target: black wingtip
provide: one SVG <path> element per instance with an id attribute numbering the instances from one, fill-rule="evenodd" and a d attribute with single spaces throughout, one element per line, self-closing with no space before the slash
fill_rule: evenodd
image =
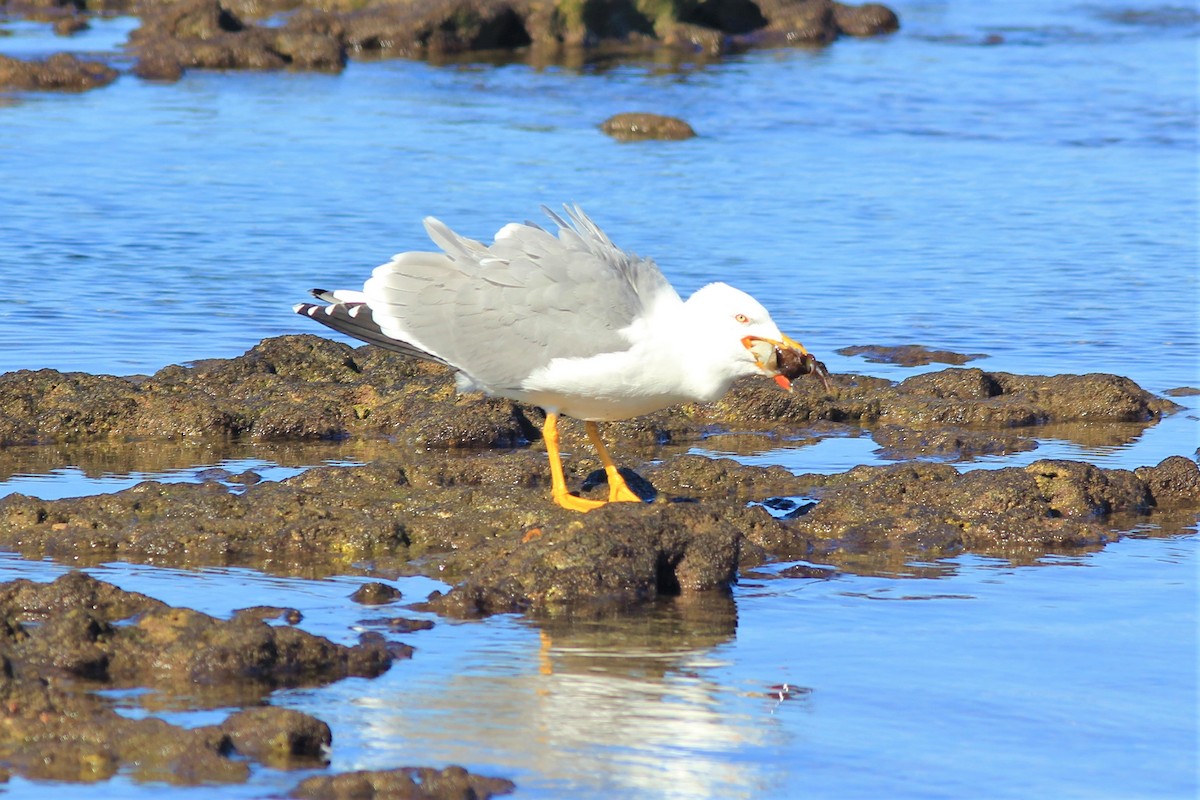
<path id="1" fill-rule="evenodd" d="M 313 288 L 315 289 L 310 289 L 310 294 L 314 297 L 320 299 L 324 295 L 328 293 L 328 290 L 317 288 Z"/>

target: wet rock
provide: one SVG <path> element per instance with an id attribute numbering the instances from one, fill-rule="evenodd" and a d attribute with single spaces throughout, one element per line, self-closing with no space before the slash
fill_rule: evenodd
<path id="1" fill-rule="evenodd" d="M 444 56 L 471 51 L 525 47 L 533 42 L 524 18 L 528 8 L 505 0 L 422 0 L 411 3 L 385 3 L 373 4 L 343 14 L 346 46 L 354 52 L 398 56 Z"/>
<path id="2" fill-rule="evenodd" d="M 1200 388 L 1186 386 L 1182 387 L 1177 387 L 1165 391 L 1164 395 L 1172 397 L 1183 397 L 1200 395 Z"/>
<path id="3" fill-rule="evenodd" d="M 324 750 L 332 744 L 332 734 L 327 724 L 307 714 L 289 709 L 270 707 L 257 707 L 236 712 L 228 717 L 218 728 L 228 736 L 234 750 L 238 753 L 277 769 L 313 768 L 325 765 Z"/>
<path id="4" fill-rule="evenodd" d="M 867 36 L 891 32 L 899 26 L 895 14 L 879 4 L 850 6 L 823 0 L 706 0 L 702 2 L 626 3 L 614 5 L 603 0 L 528 2 L 524 0 L 416 0 L 409 2 L 342 0 L 157 0 L 104 0 L 82 4 L 89 11 L 139 13 L 144 23 L 129 39 L 137 60 L 132 71 L 144 79 L 174 81 L 188 68 L 231 69 L 301 69 L 337 72 L 345 66 L 347 54 L 422 57 L 440 60 L 463 54 L 499 50 L 530 51 L 538 62 L 553 60 L 576 61 L 583 50 L 607 54 L 641 54 L 658 47 L 708 56 L 747 46 L 787 46 L 797 44 L 827 44 L 840 35 Z M 65 33 L 84 23 L 81 16 L 52 3 L 34 1 L 8 4 L 9 13 L 57 22 Z M 254 21 L 293 11 L 282 26 L 257 25 Z"/>
<path id="5" fill-rule="evenodd" d="M 837 577 L 837 570 L 825 567 L 819 567 L 810 565 L 798 564 L 784 569 L 777 573 L 778 577 L 791 578 L 798 578 L 820 580 L 831 580 Z"/>
<path id="6" fill-rule="evenodd" d="M 344 30 L 340 22 L 328 14 L 316 11 L 296 14 L 281 27 L 269 28 L 245 22 L 217 0 L 178 0 L 146 7 L 142 16 L 143 25 L 130 34 L 130 46 L 139 57 L 133 71 L 141 78 L 175 81 L 186 68 L 274 70 L 290 67 L 339 72 L 345 65 Z"/>
<path id="7" fill-rule="evenodd" d="M 1200 505 L 1200 475 L 1197 471 L 1195 462 L 1181 456 L 1173 456 L 1152 467 L 1140 467 L 1133 473 L 1144 482 L 1155 506 L 1161 508 L 1195 508 Z"/>
<path id="8" fill-rule="evenodd" d="M 32 556 L 107 557 L 193 566 L 235 563 L 292 574 L 415 568 L 459 586 L 432 604 L 436 610 L 463 617 L 514 610 L 556 614 L 569 607 L 630 607 L 665 596 L 724 591 L 738 572 L 769 560 L 821 558 L 853 570 L 966 551 L 1021 558 L 1059 548 L 1098 545 L 1135 526 L 1184 524 L 1199 506 L 1195 463 L 1180 457 L 1135 472 L 1100 469 L 1076 462 L 1042 461 L 1027 467 L 960 474 L 950 465 L 924 463 L 857 469 L 839 476 L 794 475 L 781 468 L 760 468 L 684 454 L 643 469 L 658 498 L 653 504 L 616 504 L 582 516 L 549 503 L 544 456 L 538 452 L 482 453 L 467 457 L 434 451 L 410 450 L 394 454 L 405 459 L 352 468 L 318 468 L 278 484 L 261 484 L 233 496 L 215 486 L 146 484 L 111 496 L 52 501 L 15 497 L 0 499 L 0 545 Z M 111 618 L 71 614 L 65 606 L 54 622 L 76 644 L 39 655 L 38 663 L 77 675 L 112 675 L 121 662 L 106 648 Z M 204 641 L 211 622 L 199 614 L 148 609 L 133 628 Z M 775 518 L 750 501 L 801 497 L 804 511 Z M 264 632 L 234 627 L 225 636 L 245 655 L 262 648 Z M 210 675 L 210 662 L 196 655 L 191 674 Z M 231 622 L 246 625 L 264 614 L 245 612 Z M 580 473 L 572 470 L 568 479 L 579 486 Z M 598 484 L 591 496 L 603 496 L 607 489 Z"/>
<path id="9" fill-rule="evenodd" d="M 897 454 L 956 459 L 1028 447 L 1029 423 L 1095 430 L 1117 427 L 1126 438 L 1177 406 L 1115 376 L 1021 376 L 970 369 L 950 369 L 894 382 L 862 376 L 833 376 L 830 389 L 803 378 L 790 395 L 764 380 L 741 383 L 721 403 L 683 406 L 606 429 L 634 487 L 653 504 L 618 504 L 581 517 L 549 503 L 547 460 L 539 447 L 471 452 L 431 449 L 424 434 L 378 450 L 386 456 L 366 466 L 315 468 L 282 482 L 261 482 L 232 494 L 224 484 L 142 484 L 115 495 L 48 501 L 14 495 L 0 500 L 0 546 L 32 556 L 94 561 L 112 557 L 178 566 L 243 565 L 285 574 L 421 571 L 461 585 L 434 604 L 446 613 L 468 616 L 510 610 L 556 613 L 569 606 L 630 606 L 667 596 L 726 590 L 738 571 L 772 558 L 831 557 L 849 567 L 971 550 L 1020 557 L 1054 548 L 1094 546 L 1115 537 L 1120 515 L 1161 520 L 1194 507 L 1193 463 L 1185 459 L 1132 473 L 1050 461 L 968 477 L 943 464 L 906 465 L 895 472 L 852 471 L 845 476 L 805 476 L 685 455 L 663 457 L 662 440 L 695 441 L 713 430 L 748 429 L 774 437 L 862 434 L 864 425 Z M 168 368 L 141 380 L 29 371 L 0 376 L 0 422 L 10 440 L 171 435 L 209 422 L 226 437 L 395 434 L 418 419 L 420 431 L 447 430 L 434 441 L 480 442 L 499 431 L 536 438 L 540 413 L 511 404 L 455 396 L 446 369 L 307 336 L 267 340 L 242 357 Z M 113 675 L 109 620 L 64 613 L 54 624 L 70 629 L 77 645 L 47 654 L 39 662 L 74 675 Z M 605 496 L 603 473 L 578 424 L 563 425 L 568 484 L 587 497 Z M 138 624 L 205 637 L 203 616 L 147 611 Z M 819 497 L 819 504 L 776 519 L 751 501 Z M 245 630 L 238 646 L 253 653 L 260 632 Z M 206 675 L 207 662 L 188 667 Z"/>
<path id="10" fill-rule="evenodd" d="M 412 798 L 416 800 L 446 800 L 464 798 L 488 798 L 513 792 L 517 786 L 506 779 L 484 777 L 472 774 L 457 766 L 450 766 L 440 770 L 424 767 L 406 767 L 393 770 L 361 771 L 329 776 L 317 776 L 303 780 L 289 796 L 306 800 L 369 800 L 373 798 Z"/>
<path id="11" fill-rule="evenodd" d="M 245 618 L 263 621 L 274 620 L 281 620 L 290 625 L 299 624 L 303 619 L 303 615 L 298 609 L 269 606 L 256 606 L 234 610 L 234 618 Z"/>
<path id="12" fill-rule="evenodd" d="M 63 17 L 54 21 L 53 28 L 55 35 L 60 36 L 71 36 L 82 31 L 91 28 L 85 16 L 73 15 Z"/>
<path id="13" fill-rule="evenodd" d="M 248 486 L 260 483 L 263 479 L 260 474 L 252 470 L 248 470 L 241 473 L 230 475 L 227 480 L 230 483 Z"/>
<path id="14" fill-rule="evenodd" d="M 235 496 L 218 484 L 189 485 L 146 482 L 119 494 L 49 502 L 14 494 L 0 500 L 0 539 L 29 553 L 35 550 L 64 557 L 121 556 L 180 566 L 208 564 L 256 564 L 262 567 L 294 565 L 347 565 L 355 560 L 385 557 L 405 544 L 403 528 L 394 519 L 393 507 L 399 498 L 394 491 L 363 510 L 342 506 L 332 520 L 309 514 L 305 506 L 310 496 L 303 484 L 261 484 Z M 356 483 L 333 473 L 309 477 L 309 482 L 325 476 L 324 490 L 338 492 L 337 486 Z"/>
<path id="15" fill-rule="evenodd" d="M 117 79 L 118 71 L 100 62 L 82 60 L 71 54 L 57 53 L 44 60 L 27 61 L 0 55 L 0 90 L 80 92 L 105 86 Z"/>
<path id="16" fill-rule="evenodd" d="M 199 362 L 191 368 L 170 366 L 143 380 L 41 370 L 0 374 L 0 447 L 37 442 L 82 442 L 109 439 L 253 438 L 260 441 L 335 440 L 351 436 L 400 436 L 407 443 L 427 447 L 516 447 L 538 439 L 542 413 L 508 401 L 456 395 L 447 368 L 414 361 L 367 346 L 356 349 L 307 334 L 266 340 L 239 358 Z M 698 437 L 712 425 L 725 427 L 808 426 L 819 421 L 864 425 L 888 424 L 914 429 L 948 426 L 998 429 L 1074 421 L 1151 421 L 1180 408 L 1169 400 L 1154 397 L 1129 380 L 1109 375 L 1022 376 L 976 369 L 949 369 L 912 377 L 898 384 L 865 376 L 832 376 L 830 391 L 807 375 L 796 382 L 794 394 L 780 392 L 773 382 L 751 379 L 738 384 L 725 399 L 709 405 L 690 404 L 611 426 L 619 440 L 652 444 Z M 584 441 L 580 430 L 566 429 L 567 444 Z"/>
<path id="17" fill-rule="evenodd" d="M 49 584 L 20 580 L 0 584 L 0 768 L 35 780 L 90 781 L 107 779 L 122 771 L 133 779 L 182 785 L 242 782 L 249 776 L 248 759 L 280 769 L 321 766 L 330 740 L 329 726 L 299 711 L 262 707 L 236 712 L 219 725 L 184 729 L 153 718 L 131 719 L 120 715 L 91 691 L 98 689 L 146 687 L 183 696 L 202 706 L 257 701 L 266 692 L 281 686 L 317 685 L 349 675 L 374 676 L 386 669 L 391 661 L 383 642 L 375 640 L 348 648 L 291 628 L 272 628 L 250 613 L 225 622 L 120 589 L 74 571 Z"/>
<path id="18" fill-rule="evenodd" d="M 516 548 L 506 548 L 479 564 L 458 588 L 431 603 L 432 609 L 460 617 L 532 610 L 552 610 L 558 605 L 629 605 L 645 602 L 657 596 L 712 590 L 727 590 L 736 577 L 741 533 L 718 513 L 686 505 L 658 505 L 648 508 L 635 505 L 613 504 L 589 515 L 586 524 L 546 525 L 538 536 Z"/>
<path id="19" fill-rule="evenodd" d="M 756 4 L 767 22 L 765 28 L 752 34 L 759 42 L 780 45 L 822 45 L 830 43 L 840 35 L 866 37 L 891 33 L 899 29 L 899 17 L 890 9 L 875 2 L 857 6 L 824 0 L 757 0 Z"/>
<path id="20" fill-rule="evenodd" d="M 858 6 L 834 2 L 834 21 L 839 33 L 857 37 L 869 37 L 892 33 L 899 29 L 899 17 L 889 8 L 877 3 L 868 3 Z"/>
<path id="21" fill-rule="evenodd" d="M 831 42 L 839 35 L 834 12 L 834 3 L 829 0 L 757 0 L 757 5 L 768 24 L 763 34 L 770 43 L 778 45 L 792 45 L 796 44 L 823 45 Z"/>
<path id="22" fill-rule="evenodd" d="M 88 782 L 108 779 L 121 771 L 134 780 L 183 785 L 244 782 L 249 776 L 248 762 L 229 758 L 232 748 L 228 735 L 211 726 L 187 730 L 154 718 L 130 719 L 121 716 L 90 695 L 69 691 L 43 680 L 32 679 L 0 683 L 0 702 L 4 711 L 4 723 L 0 727 L 0 762 L 4 769 L 33 780 Z"/>
<path id="23" fill-rule="evenodd" d="M 367 605 L 380 605 L 395 602 L 401 598 L 401 591 L 392 586 L 378 582 L 369 582 L 362 585 L 350 596 L 354 602 Z"/>
<path id="24" fill-rule="evenodd" d="M 955 365 L 961 365 L 969 361 L 987 357 L 986 354 L 963 354 L 945 350 L 932 350 L 922 345 L 911 344 L 898 346 L 862 345 L 840 348 L 834 352 L 846 356 L 863 355 L 866 361 L 873 363 L 892 363 L 908 367 L 919 366 L 937 362 Z"/>
<path id="25" fill-rule="evenodd" d="M 116 686 L 152 686 L 161 690 L 199 696 L 255 698 L 283 686 L 318 685 L 350 676 L 374 677 L 389 668 L 391 658 L 382 642 L 346 647 L 294 628 L 271 626 L 247 614 L 225 622 L 185 608 L 173 608 L 147 597 L 121 591 L 81 573 L 71 573 L 47 585 L 20 580 L 0 585 L 0 619 L 7 620 L 7 636 L 0 637 L 0 650 L 14 675 L 22 679 L 58 676 Z"/>
<path id="26" fill-rule="evenodd" d="M 967 429 L 955 426 L 939 427 L 928 431 L 893 425 L 880 425 L 871 429 L 872 438 L 881 446 L 880 455 L 884 458 L 897 460 L 933 457 L 949 461 L 968 461 L 983 455 L 999 455 L 1034 450 L 1038 445 L 1033 439 L 1008 431 L 993 432 Z"/>
<path id="27" fill-rule="evenodd" d="M 822 497 L 816 508 L 793 523 L 795 533 L 808 541 L 808 553 L 818 553 L 848 568 L 887 564 L 894 570 L 910 559 L 948 556 L 967 551 L 1020 560 L 1067 548 L 1098 546 L 1118 538 L 1118 518 L 1129 528 L 1153 510 L 1155 485 L 1166 501 L 1169 497 L 1196 512 L 1200 507 L 1190 494 L 1200 477 L 1195 463 L 1177 456 L 1141 473 L 1161 479 L 1157 484 L 1127 470 L 1109 470 L 1070 461 L 1038 461 L 1026 467 L 960 473 L 948 465 L 914 463 L 883 467 L 860 467 L 838 476 L 797 476 L 815 484 L 807 490 Z"/>
<path id="28" fill-rule="evenodd" d="M 1048 504 L 1050 516 L 1062 516 L 1075 519 L 1096 519 L 1118 511 L 1147 512 L 1154 500 L 1146 484 L 1133 473 L 1125 470 L 1103 470 L 1087 463 L 1059 460 L 1042 460 L 1027 466 L 1024 471 L 1033 476 L 1042 500 Z"/>
<path id="29" fill-rule="evenodd" d="M 1025 376 L 967 368 L 955 368 L 909 377 L 898 384 L 865 376 L 831 375 L 832 391 L 827 392 L 819 383 L 806 378 L 794 383 L 794 394 L 761 391 L 760 382 L 747 381 L 736 385 L 725 398 L 707 406 L 684 406 L 679 411 L 696 421 L 720 419 L 730 426 L 754 421 L 803 424 L 821 420 L 864 425 L 891 424 L 920 429 L 942 426 L 989 428 L 993 430 L 1074 421 L 1145 422 L 1179 410 L 1181 406 L 1145 391 L 1127 378 L 1103 374 L 1043 376 Z"/>
<path id="30" fill-rule="evenodd" d="M 392 633 L 406 634 L 431 629 L 435 626 L 432 621 L 401 617 L 384 617 L 360 620 L 360 624 L 370 626 L 385 627 Z"/>
<path id="31" fill-rule="evenodd" d="M 648 113 L 631 112 L 614 115 L 600 125 L 603 132 L 622 141 L 665 140 L 681 140 L 695 137 L 695 132 L 688 123 L 678 118 Z"/>

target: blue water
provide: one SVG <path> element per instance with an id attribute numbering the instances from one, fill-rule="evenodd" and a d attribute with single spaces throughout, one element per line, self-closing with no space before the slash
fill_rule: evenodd
<path id="1" fill-rule="evenodd" d="M 538 217 L 538 205 L 578 201 L 622 246 L 655 258 L 682 293 L 721 278 L 749 291 L 831 368 L 899 379 L 915 371 L 835 354 L 846 345 L 911 343 L 989 355 L 975 366 L 1029 374 L 1100 371 L 1127 375 L 1154 392 L 1200 383 L 1197 43 L 1200 17 L 1194 8 L 1109 0 L 1072 4 L 967 2 L 896 4 L 904 29 L 888 39 L 839 42 L 823 51 L 760 51 L 704 66 L 648 63 L 588 69 L 352 63 L 342 75 L 190 73 L 175 85 L 146 84 L 130 76 L 86 95 L 19 94 L 0 99 L 0 371 L 41 367 L 132 375 L 200 358 L 237 356 L 266 336 L 318 330 L 289 311 L 310 286 L 353 287 L 395 251 L 426 246 L 419 219 L 433 213 L 468 235 L 486 238 L 507 221 Z M 541 633 L 521 618 L 438 627 L 406 638 L 419 650 L 385 677 L 275 697 L 333 724 L 335 769 L 457 763 L 517 780 L 522 797 L 976 797 L 1193 798 L 1197 792 L 1197 576 L 1200 536 L 1125 540 L 1102 551 L 1019 568 L 970 556 L 920 570 L 923 577 L 747 578 L 735 593 L 737 628 L 722 638 L 678 634 L 640 642 L 623 627 Z M 114 563 L 96 575 L 167 600 L 227 614 L 226 598 L 301 607 L 307 629 L 350 642 L 364 613 L 346 599 L 359 579 L 285 580 L 243 570 L 183 572 Z M 1051 431 L 1035 451 L 959 465 L 985 469 L 1062 456 L 1125 469 L 1198 449 L 1200 402 L 1190 397 L 1184 411 L 1126 440 L 1104 443 Z M 212 465 L 278 479 L 295 470 L 243 452 L 225 461 L 88 476 L 72 465 L 24 470 L 0 488 L 48 496 L 113 491 L 147 475 L 190 481 Z M 881 460 L 874 443 L 863 435 L 734 449 L 715 436 L 700 450 L 803 471 L 836 471 Z M 43 24 L 6 23 L 0 53 L 38 56 L 62 49 L 114 51 L 133 24 L 118 18 L 70 40 L 51 37 Z M 701 136 L 683 143 L 617 144 L 596 129 L 609 114 L 644 109 L 685 117 Z M 286 791 L 298 777 L 260 769 L 247 787 L 181 790 L 117 781 L 70 791 L 79 796 L 262 797 Z M 6 558 L 1 577 L 53 577 L 62 567 Z M 0 791 L 39 799 L 62 790 L 15 779 Z M 401 585 L 412 600 L 430 588 Z"/>

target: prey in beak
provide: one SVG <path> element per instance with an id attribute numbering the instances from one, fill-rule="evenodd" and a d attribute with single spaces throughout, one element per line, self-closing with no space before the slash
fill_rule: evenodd
<path id="1" fill-rule="evenodd" d="M 807 351 L 804 346 L 784 334 L 781 341 L 754 336 L 743 337 L 742 343 L 752 354 L 758 366 L 766 372 L 771 373 L 776 383 L 787 392 L 792 392 L 792 382 L 802 375 L 815 374 L 820 378 L 826 391 L 831 391 L 831 386 L 825 366 Z"/>

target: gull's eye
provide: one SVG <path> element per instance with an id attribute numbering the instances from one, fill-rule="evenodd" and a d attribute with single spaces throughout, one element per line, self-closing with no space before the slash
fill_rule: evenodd
<path id="1" fill-rule="evenodd" d="M 749 319 L 746 315 L 742 313 L 738 313 L 734 317 L 736 321 L 742 324 L 749 324 Z"/>

